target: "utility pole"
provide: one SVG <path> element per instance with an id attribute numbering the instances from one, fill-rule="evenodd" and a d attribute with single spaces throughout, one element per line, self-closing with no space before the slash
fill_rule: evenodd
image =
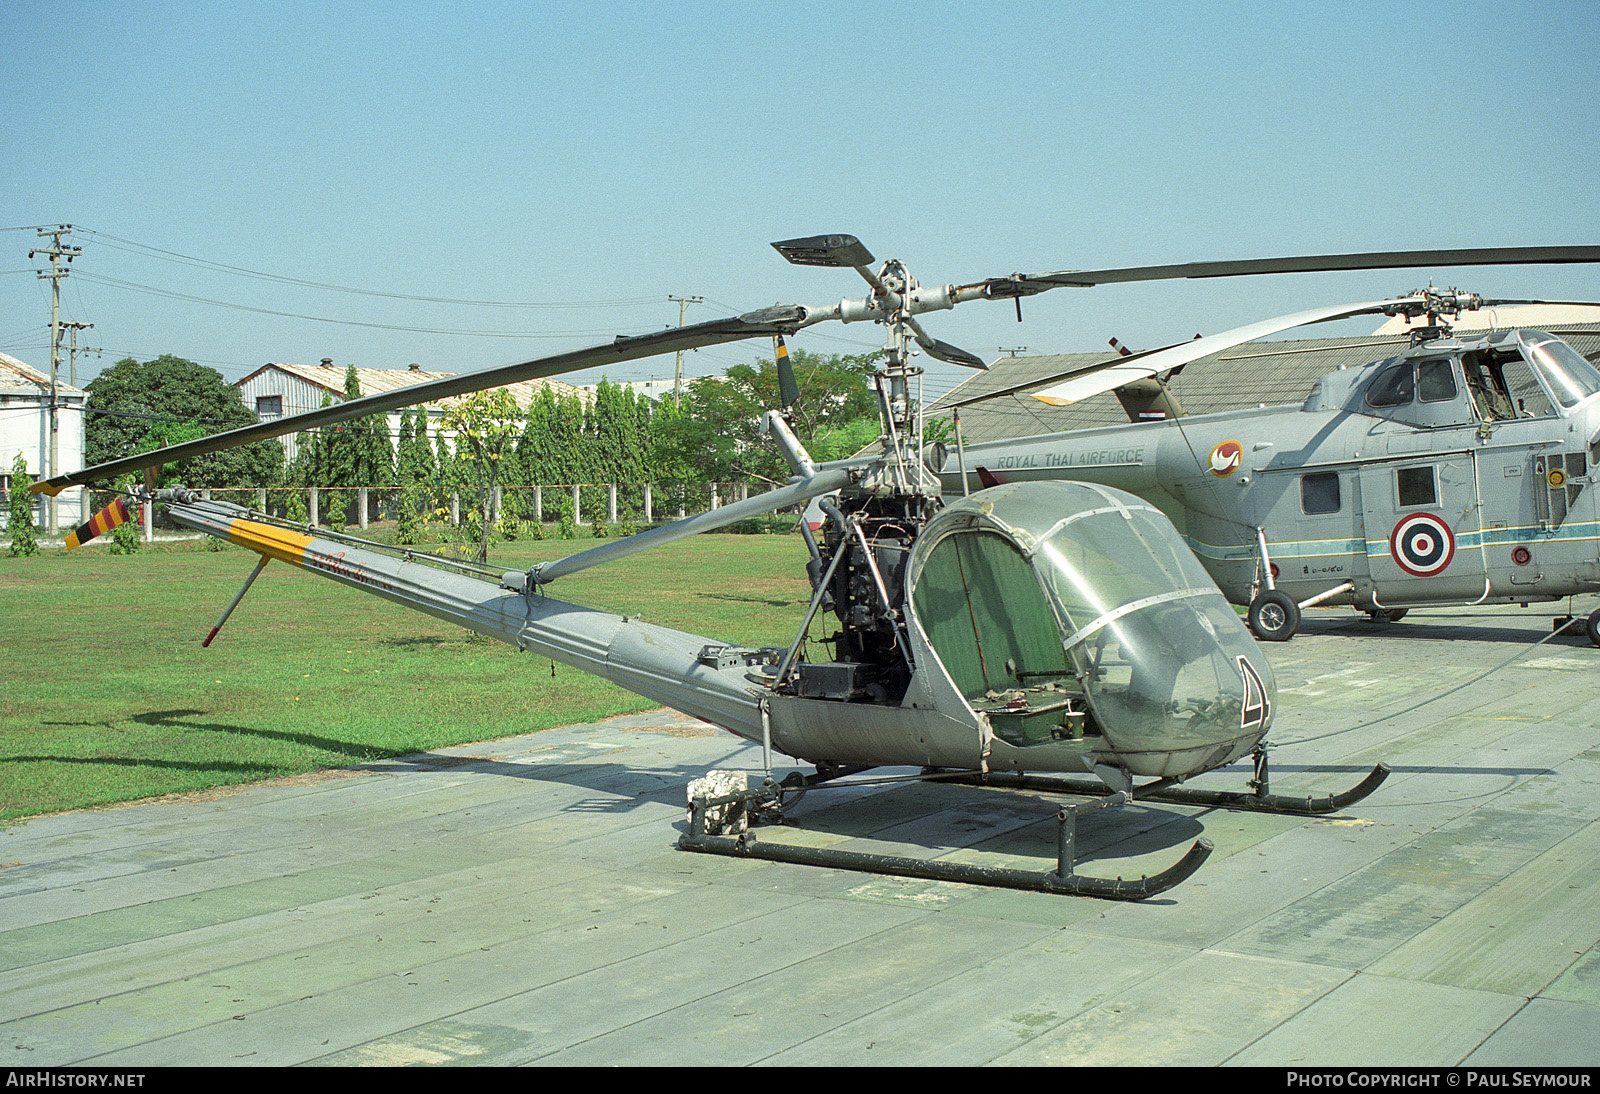
<path id="1" fill-rule="evenodd" d="M 683 350 L 678 350 L 676 357 L 674 396 L 674 403 L 681 406 L 682 371 Z M 690 297 L 678 297 L 669 295 L 668 300 L 680 303 L 680 315 L 679 328 L 683 327 L 686 307 L 690 303 L 698 303 L 703 302 L 703 298 L 698 296 Z"/>
<path id="2" fill-rule="evenodd" d="M 68 274 L 60 262 L 63 257 L 69 262 L 82 253 L 80 248 L 62 245 L 62 237 L 71 232 L 71 225 L 60 225 L 55 229 L 37 229 L 39 238 L 52 237 L 52 246 L 30 249 L 29 258 L 40 253 L 51 257 L 51 272 L 39 271 L 38 277 L 52 280 L 52 334 L 48 420 L 49 439 L 48 448 L 49 465 L 41 477 L 53 477 L 59 470 L 58 415 L 58 378 L 61 346 L 60 299 L 60 280 Z M 52 536 L 59 530 L 57 500 L 50 498 L 46 525 Z"/>
<path id="3" fill-rule="evenodd" d="M 75 388 L 78 386 L 76 370 L 76 357 L 81 348 L 77 344 L 77 334 L 78 330 L 93 329 L 94 324 L 75 321 L 62 323 L 62 327 L 70 332 L 69 359 L 70 363 L 69 372 L 70 377 L 69 384 Z M 81 351 L 87 353 L 100 353 L 100 348 L 84 346 Z"/>

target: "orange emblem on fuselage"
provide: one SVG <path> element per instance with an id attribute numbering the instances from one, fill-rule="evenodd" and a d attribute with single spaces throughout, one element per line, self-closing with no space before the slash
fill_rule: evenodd
<path id="1" fill-rule="evenodd" d="M 1242 445 L 1237 440 L 1229 440 L 1220 443 L 1211 450 L 1209 461 L 1209 470 L 1218 477 L 1226 477 L 1234 473 L 1239 467 L 1242 461 Z"/>

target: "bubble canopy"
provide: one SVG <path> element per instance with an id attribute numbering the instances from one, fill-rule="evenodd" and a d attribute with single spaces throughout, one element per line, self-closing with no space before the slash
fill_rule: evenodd
<path id="1" fill-rule="evenodd" d="M 987 724 L 999 755 L 1068 749 L 1138 775 L 1186 774 L 1235 759 L 1257 744 L 1270 725 L 1276 689 L 1268 664 L 1239 619 L 1163 513 L 1128 493 L 1092 484 L 1050 480 L 993 487 L 951 504 L 929 523 L 910 557 L 910 603 L 918 634 L 954 689 Z"/>

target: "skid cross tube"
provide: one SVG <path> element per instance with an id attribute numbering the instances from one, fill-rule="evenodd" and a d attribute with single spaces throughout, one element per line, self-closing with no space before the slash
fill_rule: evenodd
<path id="1" fill-rule="evenodd" d="M 1176 864 L 1159 873 L 1130 880 L 1087 876 L 1075 873 L 1075 820 L 1078 809 L 1103 809 L 1127 802 L 1126 795 L 1115 794 L 1100 801 L 1060 808 L 1056 814 L 1058 863 L 1054 872 L 986 867 L 974 864 L 798 846 L 758 841 L 748 830 L 736 836 L 707 835 L 705 820 L 709 807 L 737 804 L 747 809 L 761 801 L 777 797 L 777 787 L 766 787 L 714 798 L 697 796 L 691 804 L 689 831 L 680 836 L 678 847 L 687 851 L 986 886 L 1127 901 L 1148 899 L 1188 879 L 1204 862 L 1214 848 L 1209 840 L 1199 838 Z"/>

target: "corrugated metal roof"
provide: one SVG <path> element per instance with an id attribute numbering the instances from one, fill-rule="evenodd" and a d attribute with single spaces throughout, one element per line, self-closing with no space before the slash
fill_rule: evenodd
<path id="1" fill-rule="evenodd" d="M 1334 370 L 1362 365 L 1395 355 L 1408 344 L 1405 336 L 1366 335 L 1354 337 L 1247 343 L 1189 363 L 1169 385 L 1188 415 L 1301 403 L 1317 380 Z M 1130 423 L 1114 393 L 1108 392 L 1065 407 L 1051 407 L 1022 392 L 961 408 L 962 437 L 969 443 Z M 927 410 L 929 417 L 948 417 L 951 404 L 1032 381 L 1043 382 L 1062 373 L 1117 359 L 1113 353 L 1099 353 L 1003 358 L 935 401 Z M 1600 323 L 1580 323 L 1538 328 L 1563 337 L 1579 352 L 1592 360 L 1600 355 Z"/>
<path id="2" fill-rule="evenodd" d="M 12 389 L 33 389 L 41 393 L 48 393 L 50 386 L 50 379 L 48 373 L 42 373 L 10 355 L 0 352 L 0 387 Z M 82 390 L 73 386 L 58 378 L 56 386 L 59 394 L 83 395 Z"/>

